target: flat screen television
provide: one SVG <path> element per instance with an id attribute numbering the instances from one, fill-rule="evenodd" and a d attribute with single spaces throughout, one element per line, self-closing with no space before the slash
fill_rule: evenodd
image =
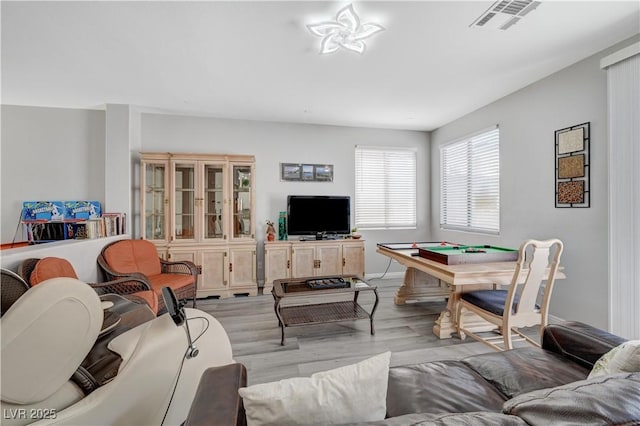
<path id="1" fill-rule="evenodd" d="M 325 235 L 350 234 L 350 196 L 323 196 L 289 195 L 287 201 L 287 231 L 289 235 L 314 235 L 318 239 Z"/>

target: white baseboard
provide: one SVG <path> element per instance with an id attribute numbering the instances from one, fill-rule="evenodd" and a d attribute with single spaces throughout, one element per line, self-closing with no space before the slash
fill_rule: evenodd
<path id="1" fill-rule="evenodd" d="M 404 272 L 388 272 L 384 275 L 384 277 L 382 273 L 370 274 L 366 274 L 365 276 L 365 280 L 378 279 L 403 279 L 405 274 Z"/>
<path id="2" fill-rule="evenodd" d="M 549 314 L 548 316 L 548 320 L 549 324 L 559 324 L 565 322 L 566 320 L 562 318 L 558 317 L 554 315 Z"/>

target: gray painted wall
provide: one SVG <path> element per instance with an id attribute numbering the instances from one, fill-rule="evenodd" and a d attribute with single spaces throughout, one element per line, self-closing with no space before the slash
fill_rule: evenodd
<path id="1" fill-rule="evenodd" d="M 569 279 L 557 282 L 551 311 L 555 316 L 581 320 L 603 327 L 607 326 L 608 279 L 607 268 L 607 185 L 606 78 L 599 66 L 600 58 L 640 38 L 636 37 L 574 65 L 496 102 L 444 126 L 431 134 L 431 149 L 428 134 L 418 132 L 261 122 L 150 114 L 142 114 L 134 129 L 129 145 L 147 151 L 172 151 L 253 154 L 257 160 L 257 218 L 259 238 L 266 219 L 276 219 L 279 211 L 285 208 L 286 194 L 353 194 L 354 145 L 359 144 L 394 146 L 413 146 L 418 148 L 418 231 L 363 231 L 367 244 L 367 274 L 380 274 L 387 267 L 387 259 L 375 253 L 375 243 L 388 241 L 445 240 L 473 243 L 495 243 L 516 246 L 526 238 L 560 237 L 567 244 L 563 262 Z M 2 242 L 12 241 L 22 201 L 26 199 L 105 199 L 105 112 L 98 111 L 2 106 L 1 188 Z M 439 226 L 439 144 L 497 123 L 501 129 L 501 169 L 502 231 L 499 237 L 440 231 Z M 586 121 L 591 121 L 591 175 L 592 207 L 588 209 L 554 209 L 554 130 Z M 331 163 L 335 165 L 334 183 L 292 183 L 279 181 L 279 162 Z M 134 162 L 132 179 L 138 179 Z M 397 265 L 392 265 L 391 271 L 402 271 Z M 134 187 L 134 202 L 139 198 Z"/>
<path id="2" fill-rule="evenodd" d="M 483 243 L 500 244 L 516 247 L 524 240 L 530 238 L 543 239 L 557 236 L 566 245 L 562 260 L 568 278 L 557 282 L 552 296 L 551 314 L 564 318 L 584 321 L 606 329 L 608 320 L 608 159 L 606 73 L 599 68 L 601 58 L 632 42 L 628 40 L 550 76 L 442 127 L 431 133 L 431 164 L 432 188 L 431 211 L 433 221 L 432 234 L 435 239 L 477 244 Z M 500 125 L 501 185 L 501 232 L 499 236 L 493 236 L 441 230 L 439 225 L 440 191 L 439 149 L 441 144 L 495 124 Z M 591 208 L 556 209 L 554 202 L 555 191 L 554 130 L 586 122 L 591 122 Z"/>
<path id="3" fill-rule="evenodd" d="M 366 242 L 366 271 L 368 275 L 381 275 L 389 263 L 387 258 L 375 253 L 376 242 L 425 240 L 429 238 L 430 220 L 429 200 L 430 186 L 428 169 L 429 159 L 429 135 L 423 132 L 264 122 L 153 114 L 142 114 L 142 151 L 200 152 L 256 155 L 256 220 L 259 245 L 263 243 L 267 219 L 277 220 L 280 211 L 286 210 L 286 197 L 291 194 L 314 195 L 350 195 L 354 203 L 354 155 L 355 145 L 369 145 L 411 147 L 417 148 L 418 162 L 418 230 L 394 231 L 361 231 Z M 280 182 L 279 166 L 281 162 L 334 164 L 334 181 L 330 183 L 322 182 Z M 262 255 L 259 249 L 258 268 L 262 272 Z M 393 265 L 390 271 L 403 271 L 398 265 Z"/>
<path id="4" fill-rule="evenodd" d="M 93 200 L 105 201 L 105 168 L 104 164 L 105 138 L 105 111 L 51 108 L 6 106 L 2 105 L 1 152 L 1 243 L 11 242 L 15 233 L 23 201 L 32 200 Z"/>

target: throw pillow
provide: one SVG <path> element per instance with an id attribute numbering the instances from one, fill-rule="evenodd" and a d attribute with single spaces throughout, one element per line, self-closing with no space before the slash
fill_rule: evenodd
<path id="1" fill-rule="evenodd" d="M 325 425 L 383 420 L 386 414 L 386 399 L 389 365 L 391 353 L 387 352 L 352 365 L 314 374 L 309 378 L 293 378 L 271 383 L 259 384 L 239 389 L 239 394 L 243 399 L 247 420 L 249 426 L 264 425 L 288 425 L 321 424 Z"/>
<path id="2" fill-rule="evenodd" d="M 587 378 L 597 377 L 611 374 L 629 372 L 640 372 L 640 340 L 634 340 L 625 342 L 603 355 L 594 365 L 591 372 Z"/>

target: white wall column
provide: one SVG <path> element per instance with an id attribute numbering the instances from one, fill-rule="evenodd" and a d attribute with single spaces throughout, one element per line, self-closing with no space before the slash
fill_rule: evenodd
<path id="1" fill-rule="evenodd" d="M 110 212 L 125 212 L 127 216 L 127 233 L 131 233 L 132 218 L 134 207 L 133 198 L 131 193 L 132 183 L 132 150 L 139 146 L 140 135 L 139 128 L 139 114 L 128 105 L 106 104 L 105 140 L 105 201 L 104 210 Z"/>

